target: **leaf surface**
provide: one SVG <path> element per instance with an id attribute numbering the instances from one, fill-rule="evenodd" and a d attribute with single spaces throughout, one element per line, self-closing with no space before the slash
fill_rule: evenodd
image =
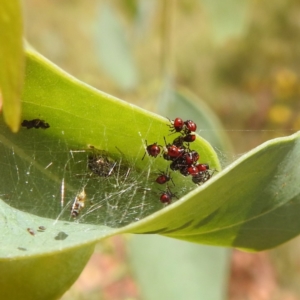
<path id="1" fill-rule="evenodd" d="M 1 1 L 0 20 L 0 32 L 1 30 L 0 39 L 0 87 L 0 112 L 3 108 L 4 117 L 6 122 L 13 132 L 16 132 L 19 128 L 21 109 L 21 93 L 24 77 L 24 66 L 23 33 L 22 18 L 21 13 L 20 2 L 17 0 L 13 0 L 9 1 Z"/>

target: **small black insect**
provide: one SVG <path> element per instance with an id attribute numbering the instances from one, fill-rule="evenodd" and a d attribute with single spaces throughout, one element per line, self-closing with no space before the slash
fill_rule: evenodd
<path id="1" fill-rule="evenodd" d="M 39 128 L 46 129 L 50 127 L 50 125 L 43 120 L 39 119 L 34 119 L 29 121 L 27 120 L 23 120 L 23 123 L 22 121 L 21 126 L 26 127 L 28 129 L 34 128 L 38 129 Z"/>

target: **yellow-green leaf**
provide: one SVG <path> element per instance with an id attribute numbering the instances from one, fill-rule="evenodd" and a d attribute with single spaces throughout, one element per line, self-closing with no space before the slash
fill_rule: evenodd
<path id="1" fill-rule="evenodd" d="M 0 112 L 2 107 L 5 121 L 12 131 L 15 132 L 19 129 L 21 112 L 21 95 L 24 77 L 24 66 L 23 33 L 22 20 L 20 4 L 19 0 L 12 0 L 8 1 L 2 1 L 0 8 L 0 58 Z"/>

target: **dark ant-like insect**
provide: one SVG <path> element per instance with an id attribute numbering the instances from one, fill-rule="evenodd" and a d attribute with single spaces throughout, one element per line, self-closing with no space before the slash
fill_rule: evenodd
<path id="1" fill-rule="evenodd" d="M 161 147 L 163 146 L 158 145 L 157 142 L 150 145 L 147 144 L 147 140 L 145 141 L 146 145 L 146 150 L 142 159 L 143 160 L 147 152 L 149 156 L 156 157 L 160 154 L 161 150 Z"/>
<path id="2" fill-rule="evenodd" d="M 160 184 L 164 184 L 169 181 L 172 181 L 173 185 L 175 186 L 175 185 L 172 178 L 171 176 L 170 178 L 170 175 L 168 171 L 168 168 L 166 172 L 160 171 L 162 172 L 160 172 L 158 177 L 156 178 L 156 182 Z"/>
<path id="3" fill-rule="evenodd" d="M 28 129 L 34 128 L 38 129 L 39 128 L 46 129 L 50 127 L 50 125 L 43 120 L 38 119 L 34 119 L 29 121 L 27 120 L 23 120 L 23 122 L 21 124 L 22 127 L 26 127 Z"/>
<path id="4" fill-rule="evenodd" d="M 178 197 L 174 194 L 173 194 L 169 188 L 168 186 L 167 189 L 167 190 L 162 192 L 162 194 L 160 196 L 160 201 L 165 204 L 170 204 L 172 200 L 173 196 L 174 197 L 178 199 Z"/>
<path id="5" fill-rule="evenodd" d="M 180 118 L 175 118 L 175 119 L 171 121 L 172 120 L 169 120 L 171 124 L 172 125 L 167 125 L 170 127 L 170 131 L 174 133 L 179 132 L 181 132 L 183 129 L 184 125 L 184 121 Z"/>

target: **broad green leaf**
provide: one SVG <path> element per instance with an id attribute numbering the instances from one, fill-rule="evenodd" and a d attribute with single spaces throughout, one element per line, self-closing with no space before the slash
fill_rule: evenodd
<path id="1" fill-rule="evenodd" d="M 118 228 L 139 220 L 158 211 L 169 210 L 159 202 L 160 188 L 156 186 L 155 179 L 159 170 L 165 170 L 169 164 L 160 157 L 155 159 L 147 156 L 142 160 L 145 150 L 145 138 L 150 143 L 157 142 L 163 145 L 163 135 L 170 143 L 175 136 L 169 136 L 168 120 L 145 111 L 85 85 L 66 74 L 33 52 L 27 51 L 26 80 L 23 95 L 23 120 L 29 121 L 35 119 L 43 120 L 40 124 L 48 123 L 50 128 L 22 128 L 17 135 L 11 133 L 0 120 L 1 181 L 0 186 L 0 218 L 2 243 L 7 246 L 1 248 L 2 268 L 9 268 L 11 260 L 34 260 L 39 258 L 40 272 L 47 268 L 49 277 L 57 273 L 47 267 L 48 257 L 55 256 L 60 265 L 74 277 L 74 269 L 79 273 L 87 257 L 77 258 L 80 249 L 85 253 L 89 252 L 95 243 L 101 239 L 122 232 Z M 104 150 L 116 164 L 111 176 L 104 178 L 90 175 L 91 171 L 87 167 L 88 157 L 94 154 L 95 150 L 91 150 L 88 145 Z M 220 169 L 216 154 L 207 142 L 198 137 L 194 147 L 202 153 L 202 158 L 214 168 Z M 175 173 L 173 179 L 176 185 L 172 190 L 179 198 L 195 188 L 192 180 Z M 75 221 L 69 213 L 75 199 L 84 188 L 87 196 L 85 207 Z M 39 286 L 34 278 L 25 282 L 27 289 L 36 289 L 36 293 L 42 293 L 44 286 L 43 276 L 36 276 L 40 279 Z M 65 282 L 54 281 L 49 295 L 58 295 L 69 287 L 69 281 Z M 20 282 L 30 270 L 29 266 L 5 279 Z M 65 259 L 63 252 L 71 257 L 76 257 L 78 266 L 73 267 L 73 262 Z M 10 288 L 4 281 L 2 292 L 5 296 L 10 293 Z M 39 225 L 48 228 L 43 232 L 38 231 Z M 31 235 L 27 228 L 34 231 L 36 235 Z"/>
<path id="2" fill-rule="evenodd" d="M 97 56 L 101 66 L 114 81 L 122 88 L 126 90 L 136 87 L 138 79 L 138 74 L 137 67 L 132 54 L 132 46 L 126 38 L 126 32 L 119 19 L 116 12 L 109 3 L 105 3 L 101 7 L 97 21 L 94 26 Z"/>
<path id="3" fill-rule="evenodd" d="M 5 121 L 12 131 L 15 132 L 19 129 L 21 110 L 21 105 L 20 100 L 24 77 L 24 58 L 22 28 L 22 20 L 20 4 L 19 0 L 11 0 L 9 1 L 2 1 L 0 5 L 0 67 L 0 112 L 2 107 Z"/>
<path id="4" fill-rule="evenodd" d="M 142 235 L 133 237 L 129 242 L 130 262 L 139 284 L 139 288 L 144 300 L 169 299 L 175 300 L 188 299 L 218 299 L 223 300 L 227 290 L 227 283 L 230 253 L 229 249 L 207 246 L 170 239 L 155 235 Z"/>
<path id="5" fill-rule="evenodd" d="M 163 235 L 188 241 L 214 245 L 235 247 L 247 250 L 258 251 L 274 247 L 298 235 L 300 231 L 298 212 L 300 204 L 300 188 L 298 184 L 300 169 L 296 162 L 300 159 L 300 147 L 299 132 L 288 137 L 275 139 L 265 143 L 244 155 L 210 180 L 203 186 L 185 196 L 181 201 L 176 203 L 161 215 L 158 213 L 155 218 L 155 224 L 151 222 L 147 218 L 136 224 L 128 227 L 130 232 L 139 233 L 158 233 Z M 181 227 L 178 223 L 178 216 L 174 211 L 180 206 Z"/>

